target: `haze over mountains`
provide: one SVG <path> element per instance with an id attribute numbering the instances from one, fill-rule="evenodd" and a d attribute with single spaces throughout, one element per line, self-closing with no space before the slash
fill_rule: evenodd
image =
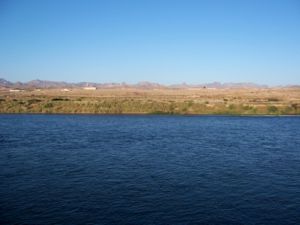
<path id="1" fill-rule="evenodd" d="M 145 81 L 134 84 L 128 84 L 124 82 L 120 83 L 106 83 L 86 82 L 82 82 L 74 83 L 68 82 L 52 81 L 40 80 L 38 79 L 26 82 L 12 82 L 2 78 L 0 78 L 0 87 L 13 88 L 20 88 L 24 89 L 31 88 L 76 88 L 91 86 L 99 88 L 144 88 L 149 89 L 162 88 L 160 89 L 167 88 L 176 88 L 180 89 L 189 88 L 215 88 L 219 89 L 226 88 L 267 88 L 270 86 L 246 82 L 236 83 L 225 83 L 217 82 L 198 84 L 191 84 L 183 83 L 179 84 L 165 85 L 157 83 Z M 299 85 L 288 85 L 286 86 L 278 86 L 281 87 L 295 87 L 295 86 L 299 87 Z"/>

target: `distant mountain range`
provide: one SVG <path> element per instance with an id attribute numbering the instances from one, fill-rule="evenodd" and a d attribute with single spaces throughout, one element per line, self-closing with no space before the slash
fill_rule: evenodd
<path id="1" fill-rule="evenodd" d="M 226 88 L 268 88 L 268 85 L 261 85 L 253 83 L 222 83 L 218 82 L 199 84 L 186 84 L 186 83 L 170 85 L 163 85 L 158 83 L 148 82 L 147 81 L 134 84 L 128 84 L 123 82 L 121 83 L 104 83 L 84 82 L 74 83 L 53 81 L 39 80 L 39 79 L 26 82 L 11 82 L 4 79 L 0 77 L 0 87 L 13 88 L 25 89 L 38 88 L 42 89 L 45 88 L 81 88 L 90 86 L 100 88 L 130 88 L 153 89 L 157 89 L 172 88 L 176 89 L 199 88 L 215 88 L 219 89 Z M 285 86 L 283 87 L 300 87 L 300 85 Z"/>

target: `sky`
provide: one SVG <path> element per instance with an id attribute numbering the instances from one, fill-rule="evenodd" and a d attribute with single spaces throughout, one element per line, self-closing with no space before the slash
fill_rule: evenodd
<path id="1" fill-rule="evenodd" d="M 74 82 L 88 81 L 93 82 L 120 82 L 135 83 L 141 81 L 158 82 L 164 84 L 186 83 L 195 84 L 213 82 L 252 82 L 260 84 L 275 85 L 300 84 L 300 0 L 294 0 L 185 0 L 88 0 L 84 1 L 70 0 L 0 0 L 0 77 L 12 81 L 27 81 L 35 79 Z"/>

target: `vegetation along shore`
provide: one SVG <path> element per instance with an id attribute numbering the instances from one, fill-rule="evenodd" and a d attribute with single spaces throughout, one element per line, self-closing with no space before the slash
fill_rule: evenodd
<path id="1" fill-rule="evenodd" d="M 30 88 L 22 89 L 5 87 L 1 87 L 0 92 L 0 113 L 71 113 L 80 114 L 84 113 L 95 114 L 198 114 L 250 115 L 300 115 L 300 87 L 280 87 L 274 88 L 256 87 L 218 88 L 196 87 L 177 87 L 172 88 L 158 87 L 122 87 L 88 88 L 82 87 L 64 88 L 60 87 L 44 88 Z"/>

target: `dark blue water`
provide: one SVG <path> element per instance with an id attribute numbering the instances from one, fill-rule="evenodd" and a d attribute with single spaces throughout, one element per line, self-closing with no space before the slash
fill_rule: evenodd
<path id="1" fill-rule="evenodd" d="M 0 224 L 167 224 L 300 224 L 300 117 L 267 117 L 171 116 L 119 116 L 25 115 L 0 115 Z"/>

